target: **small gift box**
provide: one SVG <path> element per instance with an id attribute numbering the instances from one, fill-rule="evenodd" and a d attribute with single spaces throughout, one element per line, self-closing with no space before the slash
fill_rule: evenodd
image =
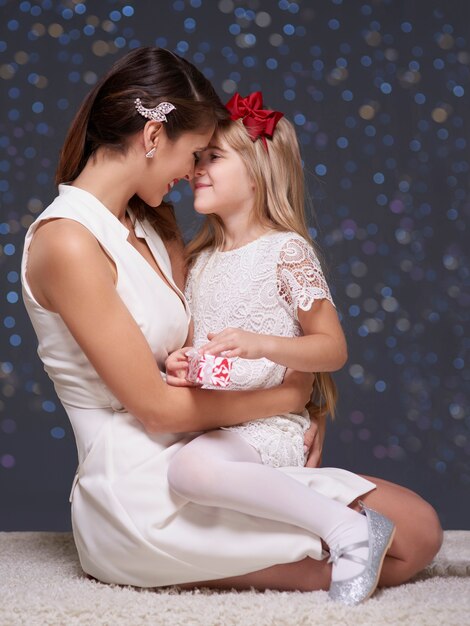
<path id="1" fill-rule="evenodd" d="M 210 385 L 216 387 L 227 387 L 230 381 L 230 373 L 233 359 L 223 356 L 218 356 L 206 354 L 200 354 L 196 349 L 190 349 L 185 353 L 188 357 L 189 367 L 188 369 L 187 380 L 194 383 L 198 383 L 202 385 Z"/>

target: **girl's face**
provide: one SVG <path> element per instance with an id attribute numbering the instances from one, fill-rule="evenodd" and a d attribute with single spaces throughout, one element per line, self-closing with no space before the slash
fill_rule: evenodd
<path id="1" fill-rule="evenodd" d="M 189 132 L 183 133 L 176 141 L 170 141 L 165 133 L 161 132 L 155 141 L 156 151 L 153 159 L 146 159 L 148 167 L 137 192 L 138 196 L 148 204 L 155 207 L 160 205 L 164 195 L 168 193 L 176 182 L 184 178 L 191 179 L 194 175 L 194 168 L 196 156 L 206 147 L 213 133 L 213 129 L 203 133 Z"/>
<path id="2" fill-rule="evenodd" d="M 194 207 L 197 212 L 203 214 L 216 214 L 223 220 L 230 218 L 234 214 L 240 215 L 241 212 L 251 212 L 254 204 L 254 185 L 249 176 L 243 161 L 238 152 L 231 148 L 222 135 L 215 135 L 211 140 L 208 147 L 200 153 L 194 168 L 194 177 L 192 181 L 192 187 L 194 194 Z"/>

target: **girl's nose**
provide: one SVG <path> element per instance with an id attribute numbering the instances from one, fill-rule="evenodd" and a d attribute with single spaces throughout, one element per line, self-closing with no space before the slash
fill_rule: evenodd
<path id="1" fill-rule="evenodd" d="M 194 177 L 203 175 L 205 173 L 205 169 L 203 166 L 201 161 L 200 161 L 196 163 L 195 162 L 193 173 L 194 173 Z"/>

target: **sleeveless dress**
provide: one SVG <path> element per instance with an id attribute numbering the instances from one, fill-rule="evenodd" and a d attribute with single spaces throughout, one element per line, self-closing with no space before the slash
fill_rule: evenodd
<path id="1" fill-rule="evenodd" d="M 309 310 L 316 299 L 326 299 L 334 304 L 319 261 L 311 245 L 297 233 L 272 231 L 245 245 L 230 251 L 204 250 L 198 256 L 190 271 L 185 291 L 194 320 L 194 347 L 199 348 L 207 343 L 208 332 L 219 332 L 229 327 L 240 328 L 254 333 L 295 338 L 303 334 L 297 315 L 298 309 Z M 304 466 L 304 434 L 311 424 L 308 411 L 299 415 L 291 413 L 245 422 L 239 425 L 223 428 L 239 434 L 257 450 L 263 463 L 272 467 Z M 273 387 L 282 383 L 286 368 L 265 358 L 253 360 L 237 358 L 232 364 L 228 389 L 235 390 Z"/>
<path id="2" fill-rule="evenodd" d="M 31 226 L 26 236 L 22 265 L 22 277 L 24 302 L 38 337 L 38 353 L 72 424 L 76 439 L 79 464 L 70 497 L 74 537 L 83 571 L 104 582 L 149 587 L 218 579 L 247 573 L 277 564 L 298 561 L 308 556 L 322 559 L 321 543 L 318 537 L 296 527 L 220 508 L 196 505 L 170 491 L 167 479 L 169 460 L 194 434 L 148 434 L 138 420 L 125 409 L 105 385 L 59 316 L 41 307 L 32 294 L 26 276 L 29 246 L 38 224 L 52 218 L 67 218 L 79 222 L 93 234 L 116 265 L 118 276 L 116 289 L 144 334 L 162 373 L 167 354 L 182 345 L 186 337 L 190 316 L 188 308 L 172 279 L 169 258 L 161 239 L 146 221 L 136 224 L 136 235 L 145 239 L 157 263 L 173 289 L 155 272 L 141 254 L 127 241 L 128 231 L 116 217 L 90 193 L 75 187 L 59 185 L 59 195 Z M 347 504 L 376 486 L 372 483 L 344 470 L 295 468 L 277 469 L 330 497 Z"/>

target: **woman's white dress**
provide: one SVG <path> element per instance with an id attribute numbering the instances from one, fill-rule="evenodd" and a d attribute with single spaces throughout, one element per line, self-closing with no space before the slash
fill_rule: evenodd
<path id="1" fill-rule="evenodd" d="M 26 278 L 29 245 L 39 223 L 50 218 L 67 218 L 79 222 L 92 233 L 116 264 L 118 276 L 116 289 L 141 329 L 162 372 L 167 354 L 181 346 L 186 338 L 190 313 L 172 279 L 168 255 L 160 238 L 147 222 L 136 225 L 136 235 L 145 239 L 160 268 L 174 288 L 169 287 L 127 240 L 128 230 L 102 203 L 86 191 L 60 184 L 59 195 L 31 226 L 26 236 L 22 267 L 23 298 L 39 340 L 38 353 L 72 424 L 77 444 L 79 465 L 71 494 L 73 532 L 81 563 L 85 572 L 105 582 L 149 587 L 222 578 L 247 573 L 277 564 L 297 561 L 309 556 L 319 560 L 322 555 L 320 539 L 299 528 L 224 509 L 200 506 L 189 502 L 170 491 L 167 480 L 168 461 L 194 435 L 149 434 L 135 417 L 127 412 L 104 384 L 58 315 L 41 307 L 32 294 Z M 332 468 L 312 469 L 287 467 L 278 470 L 332 498 L 347 503 L 374 488 L 374 484 L 346 471 Z"/>

